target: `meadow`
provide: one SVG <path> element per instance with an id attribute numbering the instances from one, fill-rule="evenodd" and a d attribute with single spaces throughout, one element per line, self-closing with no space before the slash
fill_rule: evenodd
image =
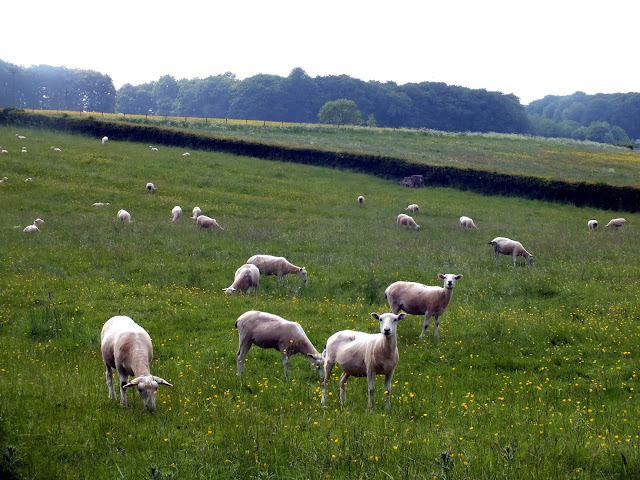
<path id="1" fill-rule="evenodd" d="M 0 143 L 9 153 L 0 155 L 0 199 L 0 478 L 112 478 L 351 479 L 640 478 L 640 409 L 637 396 L 640 334 L 639 279 L 640 215 L 509 198 L 485 196 L 443 188 L 406 189 L 392 181 L 349 172 L 200 151 L 182 158 L 183 150 L 164 146 L 152 153 L 146 144 L 111 142 L 36 129 L 20 130 L 28 139 L 17 141 L 15 128 L 0 126 Z M 327 408 L 320 408 L 320 378 L 300 355 L 291 360 L 291 380 L 285 380 L 278 352 L 251 348 L 242 378 L 236 377 L 237 317 L 249 309 L 263 310 L 300 322 L 318 351 L 333 332 L 347 328 L 376 333 L 378 326 L 368 313 L 388 311 L 383 289 L 399 279 L 439 286 L 438 273 L 462 274 L 440 326 L 440 340 L 433 339 L 433 325 L 420 341 L 421 318 L 409 315 L 398 327 L 400 359 L 391 388 L 391 411 L 384 411 L 383 378 L 377 378 L 374 410 L 367 409 L 366 379 L 349 379 L 345 406 L 338 402 L 340 368 L 334 368 Z M 118 314 L 129 315 L 151 334 L 155 354 L 150 371 L 174 384 L 158 391 L 157 412 L 148 415 L 134 391 L 126 410 L 109 400 L 100 348 L 100 331 L 106 319 Z M 234 270 L 255 253 L 282 255 L 310 272 L 306 287 L 293 275 L 278 286 L 275 277 L 262 278 L 258 296 L 227 296 L 221 290 L 232 283 Z M 497 235 L 519 239 L 536 258 L 532 266 L 503 257 L 496 265 L 489 241 Z M 419 204 L 418 231 L 397 228 L 395 218 L 410 202 Z M 222 231 L 199 231 L 188 213 L 197 205 L 226 229 Z M 604 229 L 608 219 L 623 215 L 629 223 L 625 230 Z M 472 216 L 480 230 L 459 230 L 460 215 Z M 36 235 L 21 232 L 38 216 L 46 220 Z M 176 225 L 169 222 L 173 205 L 182 205 L 183 217 Z M 120 207 L 132 213 L 131 225 L 115 220 Z M 600 220 L 601 230 L 590 234 L 585 223 L 592 218 Z M 149 180 L 159 189 L 153 196 L 144 191 Z M 93 202 L 109 202 L 110 206 L 92 207 Z"/>

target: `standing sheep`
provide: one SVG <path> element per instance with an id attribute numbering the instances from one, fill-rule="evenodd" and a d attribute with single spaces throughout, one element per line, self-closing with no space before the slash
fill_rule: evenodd
<path id="1" fill-rule="evenodd" d="M 404 214 L 399 214 L 397 218 L 397 225 L 400 226 L 407 226 L 410 228 L 415 228 L 416 230 L 420 228 L 420 225 L 417 225 L 413 218 L 411 216 Z"/>
<path id="2" fill-rule="evenodd" d="M 392 283 L 385 291 L 385 297 L 389 304 L 391 311 L 396 315 L 401 309 L 408 314 L 417 315 L 424 315 L 424 319 L 422 329 L 420 334 L 420 338 L 424 338 L 424 334 L 429 325 L 430 317 L 435 317 L 434 337 L 439 338 L 439 319 L 445 312 L 451 300 L 456 281 L 461 279 L 464 275 L 448 274 L 439 274 L 438 277 L 444 281 L 444 287 L 428 286 L 414 282 L 410 282 L 400 281 Z"/>
<path id="3" fill-rule="evenodd" d="M 330 378 L 332 368 L 337 363 L 341 368 L 343 372 L 340 378 L 340 402 L 344 404 L 346 400 L 346 381 L 350 376 L 361 377 L 367 377 L 368 385 L 368 407 L 373 409 L 373 398 L 376 375 L 385 375 L 386 410 L 390 410 L 390 394 L 391 382 L 394 372 L 399 360 L 399 355 L 397 347 L 397 322 L 405 318 L 404 312 L 398 315 L 390 313 L 381 314 L 371 313 L 372 317 L 380 322 L 380 333 L 372 334 L 350 330 L 340 331 L 329 337 L 322 355 L 325 363 L 325 370 L 322 385 L 321 405 L 326 407 L 327 389 L 327 383 Z"/>
<path id="4" fill-rule="evenodd" d="M 151 413 L 156 409 L 156 393 L 159 385 L 173 386 L 165 380 L 150 374 L 149 365 L 153 357 L 153 353 L 151 340 L 147 332 L 129 317 L 125 316 L 114 316 L 104 324 L 101 334 L 101 350 L 106 369 L 106 381 L 109 391 L 109 398 L 113 400 L 117 398 L 113 384 L 112 368 L 116 368 L 120 381 L 121 404 L 124 409 L 128 406 L 127 397 L 127 389 L 136 386 L 144 407 Z M 135 378 L 129 382 L 130 376 Z"/>
<path id="5" fill-rule="evenodd" d="M 177 222 L 180 218 L 182 214 L 182 210 L 181 207 L 176 205 L 176 206 L 173 207 L 172 212 L 172 217 L 171 221 L 173 222 Z"/>
<path id="6" fill-rule="evenodd" d="M 459 220 L 460 226 L 460 227 L 464 228 L 468 228 L 478 230 L 478 228 L 470 217 L 465 216 L 461 216 Z"/>
<path id="7" fill-rule="evenodd" d="M 417 211 L 419 211 L 419 205 L 417 204 L 411 204 L 404 210 L 413 213 L 414 213 Z"/>
<path id="8" fill-rule="evenodd" d="M 117 215 L 117 219 L 123 222 L 130 223 L 131 223 L 131 217 L 130 213 L 123 209 L 122 209 L 118 211 Z"/>
<path id="9" fill-rule="evenodd" d="M 107 136 L 104 136 L 102 139 L 102 144 L 103 146 L 108 144 L 108 140 L 109 140 Z"/>
<path id="10" fill-rule="evenodd" d="M 286 320 L 274 314 L 257 311 L 247 311 L 239 317 L 235 325 L 238 330 L 239 340 L 239 348 L 237 354 L 237 371 L 239 376 L 243 374 L 245 358 L 252 345 L 267 349 L 272 348 L 278 350 L 282 356 L 285 378 L 289 378 L 289 366 L 291 357 L 298 353 L 303 353 L 322 377 L 324 362 L 323 358 L 309 340 L 302 327 L 299 323 Z"/>
<path id="11" fill-rule="evenodd" d="M 246 264 L 238 268 L 235 273 L 232 285 L 222 290 L 228 295 L 233 294 L 239 291 L 246 291 L 247 295 L 249 295 L 253 287 L 256 296 L 258 292 L 260 273 L 256 265 Z"/>
<path id="12" fill-rule="evenodd" d="M 499 256 L 500 254 L 507 255 L 511 255 L 513 259 L 513 264 L 515 267 L 517 257 L 522 256 L 525 260 L 527 264 L 532 264 L 533 260 L 533 256 L 524 248 L 520 242 L 504 237 L 497 237 L 487 243 L 493 246 L 495 261 L 498 262 Z"/>
<path id="13" fill-rule="evenodd" d="M 292 264 L 284 257 L 278 257 L 270 255 L 254 255 L 248 259 L 246 263 L 256 265 L 262 275 L 277 275 L 278 279 L 278 284 L 281 284 L 284 276 L 288 274 L 297 274 L 304 284 L 307 280 L 307 272 L 305 267 L 299 267 Z"/>
<path id="14" fill-rule="evenodd" d="M 364 196 L 359 196 L 357 199 L 359 204 L 361 204 L 361 205 L 365 203 L 365 199 Z"/>
<path id="15" fill-rule="evenodd" d="M 200 208 L 201 207 L 195 206 L 193 209 L 192 213 L 192 217 L 195 221 L 198 217 L 198 216 L 202 215 L 202 212 Z"/>
<path id="16" fill-rule="evenodd" d="M 147 182 L 146 188 L 147 192 L 151 194 L 155 193 L 156 189 L 155 185 L 153 183 L 149 182 L 148 184 Z"/>
<path id="17" fill-rule="evenodd" d="M 198 228 L 202 229 L 203 228 L 217 228 L 221 230 L 224 230 L 217 222 L 216 220 L 210 217 L 203 215 L 199 215 L 196 219 L 196 221 Z"/>
<path id="18" fill-rule="evenodd" d="M 627 221 L 623 218 L 615 218 L 610 220 L 606 226 L 607 227 L 608 227 L 612 226 L 617 228 L 626 226 Z"/>
<path id="19" fill-rule="evenodd" d="M 598 224 L 597 220 L 589 220 L 587 226 L 588 224 L 588 230 L 591 231 L 596 231 L 598 228 Z"/>

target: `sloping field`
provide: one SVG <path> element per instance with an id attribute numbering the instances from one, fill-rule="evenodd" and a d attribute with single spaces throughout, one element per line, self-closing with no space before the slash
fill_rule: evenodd
<path id="1" fill-rule="evenodd" d="M 7 478 L 230 478 L 633 478 L 640 475 L 640 417 L 637 404 L 639 345 L 640 214 L 626 214 L 626 230 L 603 228 L 618 212 L 475 194 L 440 188 L 405 189 L 394 182 L 350 172 L 201 151 L 184 158 L 182 149 L 114 141 L 103 147 L 100 139 L 0 126 L 0 177 L 9 177 L 0 187 L 0 453 L 0 476 Z M 346 328 L 376 333 L 378 326 L 368 313 L 388 311 L 383 290 L 395 280 L 409 280 L 438 286 L 438 273 L 462 274 L 440 326 L 440 340 L 433 338 L 433 325 L 420 341 L 421 318 L 410 314 L 398 327 L 399 362 L 391 389 L 391 411 L 384 410 L 382 377 L 377 379 L 374 411 L 367 411 L 366 379 L 349 379 L 345 406 L 338 403 L 339 368 L 334 369 L 327 408 L 320 408 L 320 380 L 302 356 L 292 358 L 291 380 L 285 381 L 279 353 L 252 347 L 241 379 L 236 376 L 237 317 L 249 309 L 263 310 L 300 322 L 319 351 L 332 333 Z M 148 331 L 155 345 L 151 371 L 174 385 L 158 389 L 156 414 L 147 414 L 135 390 L 130 392 L 128 410 L 109 400 L 100 350 L 100 330 L 107 319 L 116 314 L 129 315 Z M 255 253 L 282 255 L 310 272 L 306 286 L 294 275 L 278 286 L 274 277 L 262 278 L 258 296 L 226 296 L 221 290 L 232 283 L 234 270 Z M 496 264 L 488 241 L 499 235 L 519 239 L 536 259 L 531 267 L 504 257 Z M 196 205 L 226 228 L 222 231 L 198 230 L 188 214 Z M 409 203 L 419 203 L 418 230 L 398 229 L 396 217 Z M 459 216 L 472 216 L 480 230 L 460 230 Z M 39 216 L 45 221 L 36 235 L 21 232 Z M 174 225 L 170 221 L 173 206 L 181 205 L 184 217 Z M 131 225 L 115 219 L 121 207 L 132 213 Z M 591 217 L 600 220 L 600 231 L 588 233 L 586 223 Z M 145 183 L 154 182 L 158 192 L 146 194 Z"/>

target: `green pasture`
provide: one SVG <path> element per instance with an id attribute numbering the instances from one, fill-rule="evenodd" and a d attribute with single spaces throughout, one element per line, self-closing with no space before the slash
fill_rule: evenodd
<path id="1" fill-rule="evenodd" d="M 0 128 L 0 177 L 9 177 L 0 187 L 0 478 L 301 479 L 443 479 L 640 478 L 640 405 L 637 397 L 640 335 L 640 215 L 432 188 L 406 189 L 391 181 L 349 172 L 200 151 L 183 158 L 181 149 L 110 141 L 32 129 Z M 300 322 L 320 352 L 331 333 L 348 328 L 376 333 L 378 326 L 368 313 L 388 311 L 383 292 L 391 282 L 404 279 L 439 286 L 438 273 L 462 274 L 440 326 L 440 340 L 434 340 L 432 325 L 420 341 L 421 318 L 409 315 L 398 327 L 400 359 L 391 390 L 392 410 L 385 412 L 382 376 L 377 380 L 373 412 L 367 409 L 366 379 L 349 379 L 345 406 L 338 402 L 340 368 L 334 368 L 327 408 L 320 408 L 320 379 L 301 355 L 292 359 L 290 381 L 285 381 L 278 352 L 251 348 L 242 378 L 236 377 L 237 317 L 249 309 L 263 310 Z M 148 415 L 135 392 L 130 392 L 128 410 L 109 400 L 100 351 L 100 331 L 106 319 L 118 314 L 129 315 L 149 332 L 155 346 L 151 372 L 174 384 L 158 391 L 157 412 Z M 262 278 L 258 296 L 226 296 L 221 290 L 232 283 L 234 270 L 255 253 L 282 255 L 310 272 L 306 287 L 293 275 L 278 286 L 275 277 Z M 498 235 L 519 239 L 536 260 L 531 267 L 504 257 L 496 265 L 489 241 Z M 397 228 L 395 218 L 409 203 L 419 203 L 418 231 Z M 189 214 L 196 205 L 226 229 L 199 232 Z M 606 169 L 606 148 L 593 155 L 575 153 L 589 170 Z M 535 139 L 525 148 L 541 159 L 558 144 Z M 536 170 L 507 141 L 503 158 Z M 629 221 L 625 230 L 604 229 L 609 219 L 622 215 Z M 472 216 L 479 231 L 460 230 L 459 216 Z M 21 232 L 39 216 L 45 221 L 36 235 Z M 132 224 L 118 223 L 115 213 L 122 207 L 132 214 Z M 169 222 L 174 204 L 183 207 L 183 217 L 176 225 Z M 587 232 L 588 219 L 600 221 L 600 231 Z M 146 194 L 145 183 L 154 182 L 158 192 Z M 634 152 L 620 161 L 637 164 Z"/>

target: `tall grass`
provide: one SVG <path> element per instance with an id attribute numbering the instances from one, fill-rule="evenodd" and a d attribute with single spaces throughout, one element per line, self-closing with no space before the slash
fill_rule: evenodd
<path id="1" fill-rule="evenodd" d="M 359 478 L 631 478 L 640 476 L 638 407 L 639 313 L 638 215 L 625 214 L 630 226 L 624 231 L 587 232 L 586 220 L 597 217 L 602 225 L 616 213 L 525 200 L 487 197 L 446 189 L 406 189 L 384 180 L 347 172 L 203 152 L 185 158 L 174 147 L 151 152 L 146 145 L 112 142 L 104 148 L 98 140 L 37 130 L 26 130 L 28 154 L 22 154 L 13 129 L 0 127 L 0 144 L 11 153 L 0 156 L 0 176 L 10 177 L 1 187 L 0 232 L 0 474 L 15 478 Z M 333 332 L 346 328 L 375 332 L 377 328 L 368 313 L 388 311 L 383 292 L 396 279 L 438 285 L 437 273 L 463 273 L 441 323 L 441 341 L 434 340 L 432 326 L 419 341 L 420 317 L 408 316 L 399 327 L 400 362 L 392 385 L 392 411 L 383 411 L 383 383 L 378 379 L 374 411 L 366 410 L 366 380 L 350 379 L 346 406 L 338 404 L 338 368 L 330 382 L 328 408 L 320 408 L 320 381 L 304 359 L 293 358 L 290 381 L 285 381 L 278 352 L 251 349 L 242 379 L 235 376 L 236 318 L 249 308 L 263 310 L 300 322 L 318 350 Z M 127 411 L 108 399 L 98 337 L 103 323 L 115 314 L 129 315 L 151 333 L 155 356 L 150 369 L 175 385 L 158 391 L 158 412 L 149 416 L 134 393 Z M 256 252 L 283 255 L 310 271 L 307 287 L 294 276 L 278 287 L 275 278 L 263 278 L 258 297 L 223 295 L 237 267 Z M 499 235 L 518 238 L 536 258 L 534 266 L 512 265 L 506 257 L 495 265 L 488 241 Z M 219 222 L 226 231 L 198 231 L 186 214 L 196 205 Z M 419 203 L 419 232 L 397 229 L 394 218 L 410 203 Z M 456 220 L 465 213 L 475 219 L 480 231 L 460 231 Z M 46 221 L 37 235 L 21 232 L 39 215 Z M 181 205 L 186 215 L 177 225 L 169 222 L 173 205 Z M 132 224 L 119 224 L 115 212 L 124 207 L 133 215 Z M 144 191 L 148 180 L 159 188 L 153 196 Z M 360 193 L 368 199 L 364 206 L 355 201 Z M 111 202 L 108 207 L 92 207 L 92 202 Z"/>

